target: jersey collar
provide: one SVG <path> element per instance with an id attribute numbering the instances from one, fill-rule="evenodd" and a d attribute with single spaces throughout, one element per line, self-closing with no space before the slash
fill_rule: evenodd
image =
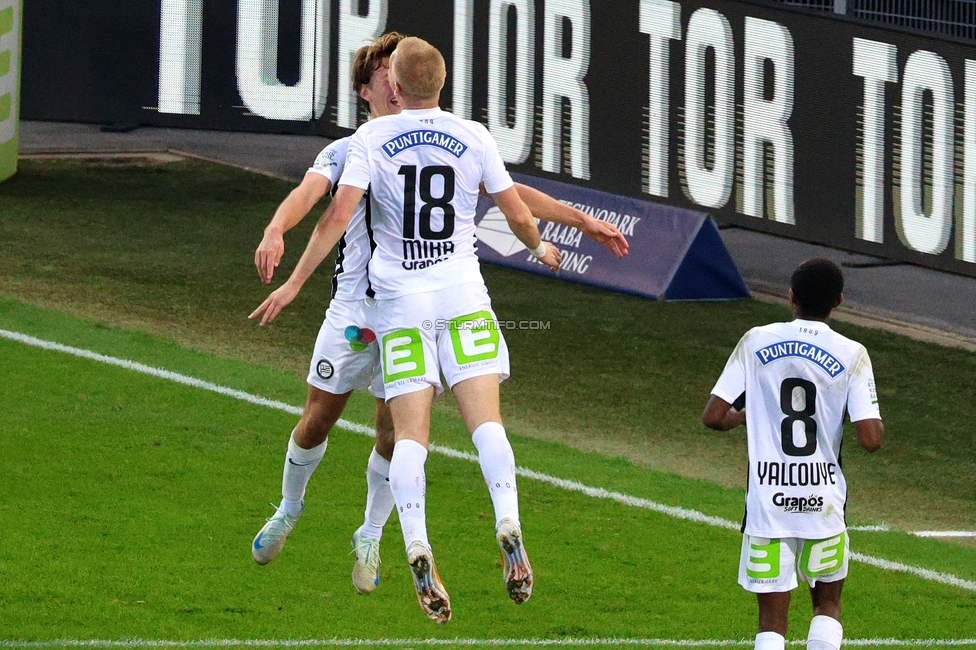
<path id="1" fill-rule="evenodd" d="M 422 109 L 402 109 L 399 115 L 406 115 L 417 118 L 432 117 L 440 114 L 443 110 L 438 107 Z"/>
<path id="2" fill-rule="evenodd" d="M 806 325 L 812 327 L 818 327 L 830 329 L 829 325 L 824 321 L 814 320 L 810 320 L 797 318 L 790 322 L 796 324 Z"/>

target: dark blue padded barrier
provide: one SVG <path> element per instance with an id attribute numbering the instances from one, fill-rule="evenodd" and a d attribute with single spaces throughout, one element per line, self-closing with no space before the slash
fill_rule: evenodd
<path id="1" fill-rule="evenodd" d="M 626 235 L 630 243 L 630 255 L 621 261 L 600 244 L 584 236 L 573 228 L 540 222 L 539 227 L 544 239 L 557 245 L 564 252 L 563 266 L 556 275 L 562 279 L 656 299 L 675 300 L 726 300 L 749 297 L 749 292 L 722 241 L 714 221 L 703 213 L 622 196 L 531 176 L 512 174 L 516 181 L 535 188 L 594 217 L 614 224 Z M 478 256 L 484 261 L 544 274 L 552 273 L 536 261 L 510 230 L 502 214 L 490 199 L 481 197 L 477 214 Z"/>

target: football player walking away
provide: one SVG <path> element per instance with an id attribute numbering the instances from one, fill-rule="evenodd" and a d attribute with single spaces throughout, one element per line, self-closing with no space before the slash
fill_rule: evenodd
<path id="1" fill-rule="evenodd" d="M 724 432 L 746 424 L 749 467 L 738 584 L 758 596 L 759 630 L 755 642 L 755 650 L 784 650 L 791 593 L 798 585 L 797 575 L 809 585 L 814 613 L 807 638 L 807 650 L 839 650 L 844 635 L 840 619 L 841 594 L 851 556 L 845 517 L 847 486 L 840 459 L 845 413 L 849 414 L 860 446 L 870 453 L 880 449 L 884 436 L 871 360 L 864 346 L 834 331 L 826 324 L 831 312 L 841 304 L 844 279 L 840 268 L 826 259 L 808 259 L 792 273 L 789 299 L 795 320 L 753 328 L 740 339 L 713 390 L 701 418 L 707 427 Z M 744 392 L 744 409 L 733 408 Z"/>
<path id="2" fill-rule="evenodd" d="M 353 389 L 367 389 L 376 397 L 376 442 L 367 465 L 367 499 L 363 524 L 352 536 L 356 557 L 351 580 L 359 593 L 370 594 L 379 583 L 379 544 L 384 526 L 395 504 L 389 484 L 389 469 L 394 447 L 393 421 L 384 399 L 379 349 L 375 339 L 367 264 L 372 252 L 372 218 L 366 198 L 359 203 L 345 229 L 324 215 L 293 275 L 249 317 L 262 316 L 261 325 L 273 320 L 297 295 L 306 280 L 338 241 L 339 248 L 332 286 L 332 299 L 315 345 L 308 376 L 309 392 L 303 415 L 290 438 L 283 471 L 282 501 L 251 543 L 254 560 L 264 565 L 276 558 L 303 511 L 307 483 L 326 452 L 328 433 L 341 415 Z M 262 281 L 269 283 L 284 252 L 283 234 L 301 221 L 317 202 L 334 188 L 345 167 L 350 138 L 342 138 L 323 149 L 299 186 L 279 206 L 256 252 L 255 263 Z M 374 118 L 398 113 L 401 107 L 388 82 L 389 58 L 403 36 L 392 31 L 358 50 L 353 65 L 354 87 Z M 515 184 L 519 194 L 537 218 L 577 228 L 621 258 L 628 253 L 628 242 L 617 228 L 566 205 L 530 187 Z"/>

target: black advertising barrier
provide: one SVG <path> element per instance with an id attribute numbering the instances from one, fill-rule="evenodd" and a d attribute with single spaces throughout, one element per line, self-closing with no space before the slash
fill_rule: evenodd
<path id="1" fill-rule="evenodd" d="M 487 123 L 513 170 L 616 194 L 652 200 L 713 215 L 720 222 L 976 277 L 976 49 L 959 43 L 867 26 L 829 15 L 728 0 L 614 0 L 277 0 L 134 0 L 124 3 L 78 3 L 67 0 L 24 0 L 22 117 L 28 119 L 121 122 L 196 128 L 347 135 L 361 118 L 347 81 L 351 53 L 364 39 L 390 29 L 420 35 L 442 49 L 450 72 L 441 105 Z"/>
<path id="2" fill-rule="evenodd" d="M 615 225 L 627 236 L 630 243 L 630 254 L 620 261 L 602 245 L 586 237 L 576 229 L 551 223 L 538 224 L 544 240 L 554 243 L 563 252 L 563 261 L 557 277 L 581 283 L 657 299 L 676 300 L 724 300 L 748 297 L 749 293 L 721 239 L 714 221 L 702 213 L 530 176 L 513 174 L 515 180 L 533 187 L 594 217 Z M 537 261 L 511 231 L 504 216 L 489 198 L 481 197 L 477 214 L 478 256 L 483 260 L 545 275 L 552 273 Z"/>

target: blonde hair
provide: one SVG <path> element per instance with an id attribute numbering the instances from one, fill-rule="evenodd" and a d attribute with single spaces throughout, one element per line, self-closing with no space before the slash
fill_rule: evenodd
<path id="1" fill-rule="evenodd" d="M 446 68 L 443 56 L 436 48 L 420 38 L 408 37 L 399 41 L 391 59 L 391 69 L 396 83 L 400 85 L 402 94 L 412 100 L 429 100 L 438 97 L 446 78 Z"/>

